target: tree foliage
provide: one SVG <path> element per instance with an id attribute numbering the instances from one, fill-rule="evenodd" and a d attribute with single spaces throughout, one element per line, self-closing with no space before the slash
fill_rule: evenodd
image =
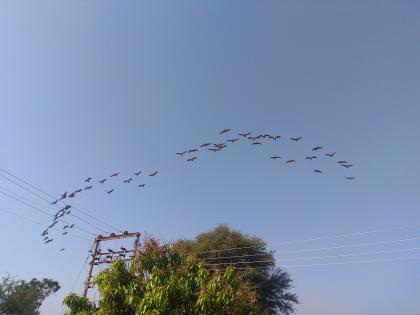
<path id="1" fill-rule="evenodd" d="M 58 282 L 48 279 L 39 280 L 35 278 L 28 282 L 23 280 L 17 281 L 8 276 L 8 277 L 3 278 L 0 284 L 0 315 L 39 315 L 39 309 L 46 298 L 60 289 Z"/>
<path id="2" fill-rule="evenodd" d="M 192 258 L 179 252 L 169 245 L 160 246 L 157 242 L 151 240 L 146 242 L 139 255 L 129 267 L 124 261 L 117 261 L 109 268 L 99 273 L 95 278 L 94 283 L 98 288 L 100 296 L 99 307 L 98 311 L 93 311 L 91 306 L 87 312 L 81 298 L 74 295 L 68 296 L 64 302 L 69 308 L 68 315 L 94 314 L 99 315 L 145 315 L 160 314 L 164 315 L 195 314 L 208 315 L 212 314 L 229 315 L 248 315 L 255 314 L 255 295 L 249 288 L 241 286 L 233 269 L 228 268 L 222 272 L 216 271 L 209 271 L 204 265 L 199 263 Z M 78 307 L 83 303 L 83 308 Z"/>
<path id="3" fill-rule="evenodd" d="M 258 313 L 268 312 L 270 314 L 290 314 L 294 312 L 294 307 L 298 302 L 297 296 L 289 291 L 293 288 L 293 283 L 288 273 L 276 267 L 274 253 L 267 250 L 265 242 L 259 238 L 243 234 L 224 225 L 220 225 L 211 231 L 200 234 L 193 240 L 179 240 L 175 245 L 181 252 L 194 254 L 198 260 L 205 260 L 209 269 L 225 269 L 232 264 L 237 268 L 243 268 L 248 270 L 238 271 L 239 282 L 255 291 L 257 300 Z"/>

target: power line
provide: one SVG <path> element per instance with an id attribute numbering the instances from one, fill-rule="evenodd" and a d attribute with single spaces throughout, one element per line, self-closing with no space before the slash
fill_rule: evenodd
<path id="1" fill-rule="evenodd" d="M 0 209 L 1 212 L 7 213 L 14 216 L 32 223 L 35 224 L 43 226 L 45 225 L 41 223 L 30 218 L 26 217 L 14 212 L 4 209 Z M 86 241 L 90 241 L 91 240 L 82 237 L 73 233 L 69 233 L 67 234 Z M 53 229 L 60 230 L 54 227 L 53 227 Z"/>
<path id="2" fill-rule="evenodd" d="M 6 170 L 0 168 L 0 172 L 1 171 L 16 179 L 48 197 L 53 199 L 54 200 L 57 198 L 50 194 L 49 194 L 40 188 L 11 173 Z M 123 233 L 124 232 L 115 227 L 100 219 L 93 216 L 87 212 L 77 207 L 73 206 L 72 207 L 73 209 L 80 212 L 89 217 L 107 226 L 113 230 Z M 5 176 L 0 174 L 0 176 L 24 189 L 34 195 L 40 198 L 49 203 L 51 203 L 51 200 L 49 200 L 37 194 L 23 186 L 13 181 L 9 178 Z M 60 203 L 65 205 L 66 203 L 60 200 L 58 200 Z"/>
<path id="3" fill-rule="evenodd" d="M 320 256 L 306 257 L 288 258 L 280 259 L 280 261 L 306 260 L 327 259 L 332 258 L 349 257 L 353 256 L 372 255 L 389 253 L 393 253 L 420 250 L 420 247 L 416 247 L 412 248 L 400 249 L 386 250 L 374 251 L 366 252 L 354 253 L 334 255 Z M 211 263 L 206 265 L 214 265 L 233 264 L 231 265 L 237 264 L 250 263 L 271 262 L 275 262 L 275 260 L 267 260 L 266 261 L 262 261 L 240 262 L 241 261 L 233 262 L 229 262 L 217 264 L 213 264 Z M 234 257 L 242 257 L 240 256 L 231 256 Z M 229 257 L 221 257 L 224 258 L 231 258 Z"/>
<path id="4" fill-rule="evenodd" d="M 0 189 L 0 194 L 2 194 L 19 202 L 33 209 L 34 210 L 39 212 L 45 215 L 50 217 L 54 217 L 55 216 L 51 214 L 26 202 L 16 197 L 1 190 Z M 97 235 L 86 230 L 77 226 L 74 227 L 79 230 L 89 234 L 93 236 L 97 236 Z M 72 224 L 69 222 L 64 220 L 60 220 L 63 222 L 68 224 Z"/>

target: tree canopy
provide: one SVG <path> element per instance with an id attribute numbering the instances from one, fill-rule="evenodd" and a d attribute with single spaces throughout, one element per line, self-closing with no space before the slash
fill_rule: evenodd
<path id="1" fill-rule="evenodd" d="M 0 315 L 39 315 L 39 309 L 46 298 L 60 289 L 58 282 L 48 279 L 39 280 L 35 278 L 28 282 L 23 280 L 17 281 L 8 276 L 2 279 L 0 283 Z"/>
<path id="2" fill-rule="evenodd" d="M 290 291 L 292 289 L 293 283 L 288 273 L 276 267 L 274 253 L 268 250 L 264 241 L 259 238 L 243 234 L 238 231 L 235 231 L 224 225 L 221 225 L 208 232 L 199 234 L 194 240 L 180 240 L 175 243 L 176 247 L 183 252 L 195 255 L 197 260 L 206 263 L 207 268 L 224 270 L 230 266 L 233 266 L 238 269 L 238 281 L 256 292 L 258 313 L 268 312 L 270 314 L 290 314 L 294 312 L 294 306 L 298 303 L 298 299 L 296 295 Z"/>
<path id="3" fill-rule="evenodd" d="M 237 275 L 231 267 L 221 271 L 211 271 L 203 264 L 198 262 L 191 257 L 183 254 L 169 245 L 159 245 L 156 241 L 150 240 L 145 242 L 140 253 L 129 266 L 123 261 L 115 261 L 110 268 L 105 269 L 95 277 L 94 284 L 98 289 L 100 297 L 99 304 L 99 309 L 95 311 L 90 303 L 84 298 L 71 294 L 63 302 L 69 309 L 66 315 L 84 315 L 88 314 L 103 315 L 143 315 L 160 314 L 164 315 L 191 314 L 214 315 L 212 314 L 231 315 L 247 315 L 256 314 L 255 299 L 254 292 L 237 281 Z"/>

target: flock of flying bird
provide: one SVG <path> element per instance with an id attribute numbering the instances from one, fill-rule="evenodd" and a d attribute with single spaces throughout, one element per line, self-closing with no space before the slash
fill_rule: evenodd
<path id="1" fill-rule="evenodd" d="M 193 162 L 198 159 L 196 152 L 206 150 L 214 152 L 219 152 L 226 148 L 228 144 L 233 144 L 241 139 L 249 140 L 252 146 L 261 146 L 264 139 L 271 139 L 272 141 L 276 141 L 282 137 L 280 135 L 260 134 L 253 136 L 251 132 L 246 132 L 242 133 L 238 133 L 239 138 L 233 137 L 225 140 L 225 142 L 217 143 L 206 142 L 197 147 L 175 153 L 180 157 L 189 156 L 186 160 L 188 162 Z M 325 149 L 321 146 L 314 146 L 311 151 L 311 153 L 304 159 L 309 161 L 320 158 L 319 151 Z M 353 167 L 353 164 L 345 160 L 338 160 L 337 164 L 347 169 Z M 220 135 L 231 133 L 231 128 L 226 128 L 219 132 Z M 336 156 L 336 152 L 329 153 L 324 153 L 323 155 L 332 159 Z M 289 140 L 294 142 L 298 142 L 302 140 L 301 136 L 297 137 L 290 137 Z M 292 164 L 298 162 L 294 159 L 288 159 L 284 162 L 287 164 Z M 273 160 L 281 159 L 281 156 L 277 155 L 271 155 L 269 158 Z M 352 181 L 357 177 L 351 176 L 345 176 L 346 181 Z M 314 169 L 314 173 L 322 175 L 323 171 L 319 169 Z M 195 154 L 192 157 L 191 154 Z"/>
<path id="2" fill-rule="evenodd" d="M 187 154 L 186 162 L 193 162 L 198 159 L 197 152 L 207 150 L 205 151 L 219 152 L 223 150 L 229 145 L 231 145 L 242 139 L 249 142 L 252 146 L 261 146 L 264 140 L 269 139 L 273 141 L 278 141 L 282 137 L 279 135 L 263 134 L 252 135 L 251 131 L 250 132 L 238 133 L 238 137 L 231 137 L 220 143 L 207 142 L 193 148 L 176 153 L 180 158 Z M 93 177 L 89 177 L 84 180 L 85 184 L 85 188 L 78 188 L 70 192 L 65 192 L 50 204 L 57 207 L 59 202 L 65 205 L 55 213 L 51 224 L 43 231 L 41 235 L 45 244 L 51 243 L 54 239 L 49 237 L 49 231 L 54 228 L 65 215 L 70 215 L 72 206 L 63 200 L 74 198 L 84 191 L 93 190 Z M 335 158 L 336 152 L 329 152 L 320 154 L 324 148 L 321 146 L 314 146 L 309 154 L 304 159 L 310 161 L 320 158 L 322 155 L 331 159 Z M 121 173 L 115 172 L 108 177 L 98 180 L 98 185 L 103 185 L 112 178 L 117 178 Z M 133 173 L 134 177 L 123 179 L 123 184 L 130 184 L 134 179 L 139 177 L 142 171 L 137 171 Z M 67 224 L 62 227 L 61 234 L 65 236 L 68 234 L 68 231 L 74 228 L 75 224 Z M 347 169 L 353 167 L 353 164 L 345 160 L 338 160 L 337 164 Z M 218 135 L 223 135 L 232 134 L 232 130 L 229 127 L 220 131 Z M 290 137 L 289 140 L 296 143 L 302 141 L 302 136 L 297 137 Z M 268 157 L 273 160 L 278 160 L 283 158 L 278 155 L 272 155 Z M 296 159 L 287 159 L 284 163 L 289 164 L 297 163 Z M 350 182 L 356 178 L 353 176 L 346 176 L 345 179 Z M 105 191 L 109 196 L 116 190 L 113 188 Z M 318 168 L 312 171 L 317 174 L 321 174 L 324 172 Z M 157 175 L 159 171 L 155 171 L 147 175 L 153 177 Z M 145 187 L 145 183 L 140 183 L 136 185 L 140 189 Z M 112 250 L 109 250 L 108 255 L 113 255 Z M 65 251 L 63 247 L 60 251 Z"/>
<path id="3" fill-rule="evenodd" d="M 72 206 L 69 204 L 65 204 L 66 203 L 62 200 L 74 198 L 84 191 L 92 190 L 94 186 L 92 177 L 89 177 L 84 180 L 85 184 L 85 188 L 78 188 L 73 191 L 69 192 L 67 191 L 63 193 L 55 200 L 50 204 L 57 207 L 57 204 L 60 202 L 66 205 L 61 208 L 54 214 L 52 222 L 42 233 L 41 235 L 43 238 L 44 244 L 48 244 L 54 240 L 53 238 L 50 238 L 49 234 L 50 230 L 55 228 L 55 226 L 59 223 L 60 219 L 66 215 L 70 215 Z M 75 224 L 66 224 L 62 229 L 61 234 L 64 236 L 68 234 L 68 230 L 74 228 Z M 117 177 L 121 174 L 118 172 L 114 172 L 108 178 L 104 178 L 98 181 L 99 185 L 103 185 L 108 179 Z M 130 184 L 135 179 L 132 177 L 123 180 L 123 184 Z M 148 174 L 149 177 L 154 177 L 158 174 L 158 170 Z M 139 170 L 133 173 L 137 178 L 143 172 Z M 115 191 L 113 187 L 112 189 L 104 191 L 109 195 Z M 147 184 L 141 183 L 136 186 L 141 189 Z M 61 247 L 60 251 L 64 251 L 65 249 Z"/>

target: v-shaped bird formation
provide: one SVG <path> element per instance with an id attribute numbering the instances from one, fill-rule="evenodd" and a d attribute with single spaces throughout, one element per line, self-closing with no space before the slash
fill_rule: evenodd
<path id="1" fill-rule="evenodd" d="M 251 146 L 260 147 L 267 141 L 276 142 L 283 138 L 281 135 L 275 135 L 266 133 L 253 135 L 253 133 L 249 131 L 245 132 L 240 132 L 236 135 L 240 137 L 228 136 L 232 134 L 232 128 L 225 128 L 219 132 L 219 135 L 228 137 L 220 142 L 219 141 L 215 142 L 206 142 L 198 146 L 188 149 L 186 149 L 175 153 L 180 157 L 184 157 L 186 154 L 186 162 L 193 162 L 198 160 L 198 154 L 201 153 L 203 154 L 208 151 L 215 152 L 219 152 L 234 144 L 238 141 L 247 141 Z M 322 158 L 334 159 L 337 153 L 338 152 L 325 152 L 324 146 L 314 145 L 307 156 L 302 159 L 302 161 L 310 161 Z M 338 160 L 337 165 L 347 169 L 353 168 L 353 164 L 345 160 Z M 303 136 L 296 136 L 294 137 L 289 137 L 286 141 L 290 141 L 296 143 L 303 143 Z M 290 165 L 300 162 L 301 159 L 295 158 L 284 159 L 285 164 Z M 270 159 L 275 160 L 280 160 L 283 158 L 279 155 L 275 154 L 267 157 Z M 352 181 L 357 177 L 353 176 L 344 176 L 344 179 L 348 181 Z M 324 174 L 323 170 L 317 169 L 313 169 L 314 174 Z"/>

